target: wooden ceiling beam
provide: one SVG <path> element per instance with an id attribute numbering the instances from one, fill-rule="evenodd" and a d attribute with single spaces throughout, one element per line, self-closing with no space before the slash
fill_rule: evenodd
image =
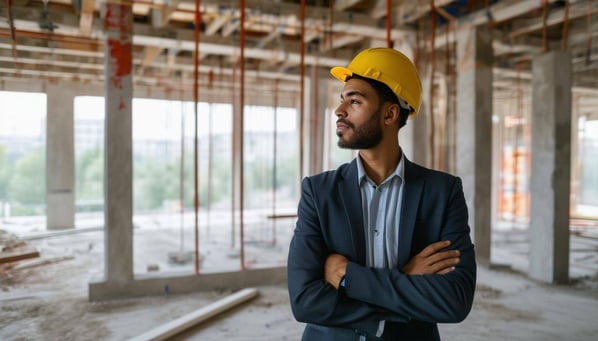
<path id="1" fill-rule="evenodd" d="M 232 19 L 231 15 L 227 13 L 219 16 L 212 20 L 208 25 L 205 31 L 206 36 L 207 35 L 213 35 Z"/>
<path id="2" fill-rule="evenodd" d="M 171 1 L 166 1 L 163 5 L 151 8 L 151 14 L 152 24 L 154 27 L 161 28 L 166 26 L 170 20 L 172 14 L 176 11 L 181 0 L 169 0 Z"/>
<path id="3" fill-rule="evenodd" d="M 82 6 L 80 16 L 79 27 L 79 31 L 82 36 L 89 37 L 92 30 L 93 24 L 94 15 L 95 7 L 95 0 L 82 0 Z"/>

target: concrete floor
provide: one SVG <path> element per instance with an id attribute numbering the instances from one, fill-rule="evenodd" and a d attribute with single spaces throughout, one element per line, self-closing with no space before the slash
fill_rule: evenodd
<path id="1" fill-rule="evenodd" d="M 103 255 L 102 231 L 90 227 L 86 232 L 48 235 L 30 228 L 25 234 L 38 237 L 27 242 L 41 251 L 41 258 L 22 262 L 16 267 L 0 276 L 0 340 L 125 340 L 216 301 L 231 293 L 224 291 L 202 292 L 184 295 L 168 295 L 103 302 L 87 302 L 87 284 L 90 276 L 102 271 Z M 502 265 L 478 269 L 478 284 L 472 312 L 462 324 L 440 326 L 443 340 L 598 340 L 598 228 L 590 226 L 579 230 L 583 236 L 573 234 L 571 238 L 571 285 L 557 286 L 542 284 L 528 279 L 524 274 L 527 268 L 527 232 L 503 226 L 493 232 L 492 262 Z M 180 340 L 299 340 L 303 327 L 291 315 L 285 286 L 259 287 L 260 296 L 174 338 Z M 162 272 L 170 268 L 164 253 L 178 245 L 180 234 L 163 227 L 150 226 L 141 219 L 135 233 L 136 271 L 147 271 L 147 264 L 157 264 Z M 280 231 L 277 247 L 267 243 L 254 243 L 247 248 L 259 265 L 269 259 L 272 264 L 283 262 L 288 235 Z M 219 243 L 216 239 L 211 242 L 212 248 L 206 248 L 205 267 L 215 269 L 237 267 L 238 258 L 221 250 L 230 248 L 229 243 Z M 290 221 L 280 221 L 283 231 L 290 229 Z M 15 226 L 3 225 L 1 229 L 15 230 Z M 266 229 L 257 229 L 266 237 Z"/>

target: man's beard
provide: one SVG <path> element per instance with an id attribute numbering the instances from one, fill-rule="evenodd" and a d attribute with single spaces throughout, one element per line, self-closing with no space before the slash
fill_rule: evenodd
<path id="1" fill-rule="evenodd" d="M 351 140 L 347 140 L 342 137 L 342 134 L 336 134 L 339 138 L 338 143 L 339 148 L 352 149 L 369 149 L 378 145 L 381 141 L 383 137 L 383 132 L 379 120 L 381 113 L 380 106 L 376 112 L 367 122 L 356 128 L 353 123 L 347 121 L 341 118 L 336 121 L 340 122 L 350 127 L 354 133 Z"/>

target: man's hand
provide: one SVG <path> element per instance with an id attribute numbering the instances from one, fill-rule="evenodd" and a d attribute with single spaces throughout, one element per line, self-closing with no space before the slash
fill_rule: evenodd
<path id="1" fill-rule="evenodd" d="M 338 289 L 341 280 L 345 274 L 346 268 L 348 262 L 347 258 L 339 254 L 330 254 L 327 258 L 325 264 L 324 270 L 325 280 L 336 289 Z"/>
<path id="2" fill-rule="evenodd" d="M 433 274 L 445 274 L 453 270 L 455 265 L 459 263 L 460 259 L 459 257 L 460 253 L 458 250 L 452 250 L 440 251 L 450 245 L 450 241 L 441 241 L 431 244 L 425 248 L 419 253 L 409 260 L 409 262 L 401 269 L 404 273 L 412 275 Z"/>

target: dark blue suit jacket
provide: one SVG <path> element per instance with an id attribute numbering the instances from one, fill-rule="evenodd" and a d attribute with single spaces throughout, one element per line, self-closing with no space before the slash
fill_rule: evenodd
<path id="1" fill-rule="evenodd" d="M 307 323 L 303 336 L 303 340 L 359 340 L 361 334 L 374 341 L 379 321 L 387 320 L 383 340 L 439 340 L 437 323 L 454 323 L 462 321 L 469 313 L 473 300 L 476 278 L 474 248 L 470 238 L 467 209 L 460 179 L 445 173 L 427 169 L 405 160 L 405 174 L 399 237 L 397 269 L 374 269 L 365 266 L 365 239 L 356 161 L 350 163 L 342 165 L 336 170 L 305 178 L 302 183 L 302 193 L 298 209 L 298 219 L 289 250 L 288 263 L 288 286 L 292 310 L 296 320 Z M 455 270 L 447 274 L 413 275 L 404 274 L 401 269 L 410 259 L 428 245 L 441 240 L 451 240 L 450 249 L 459 249 L 461 259 Z M 330 253 L 338 253 L 350 259 L 346 271 L 346 288 L 344 293 L 340 293 L 325 281 L 323 271 L 326 258 Z"/>

